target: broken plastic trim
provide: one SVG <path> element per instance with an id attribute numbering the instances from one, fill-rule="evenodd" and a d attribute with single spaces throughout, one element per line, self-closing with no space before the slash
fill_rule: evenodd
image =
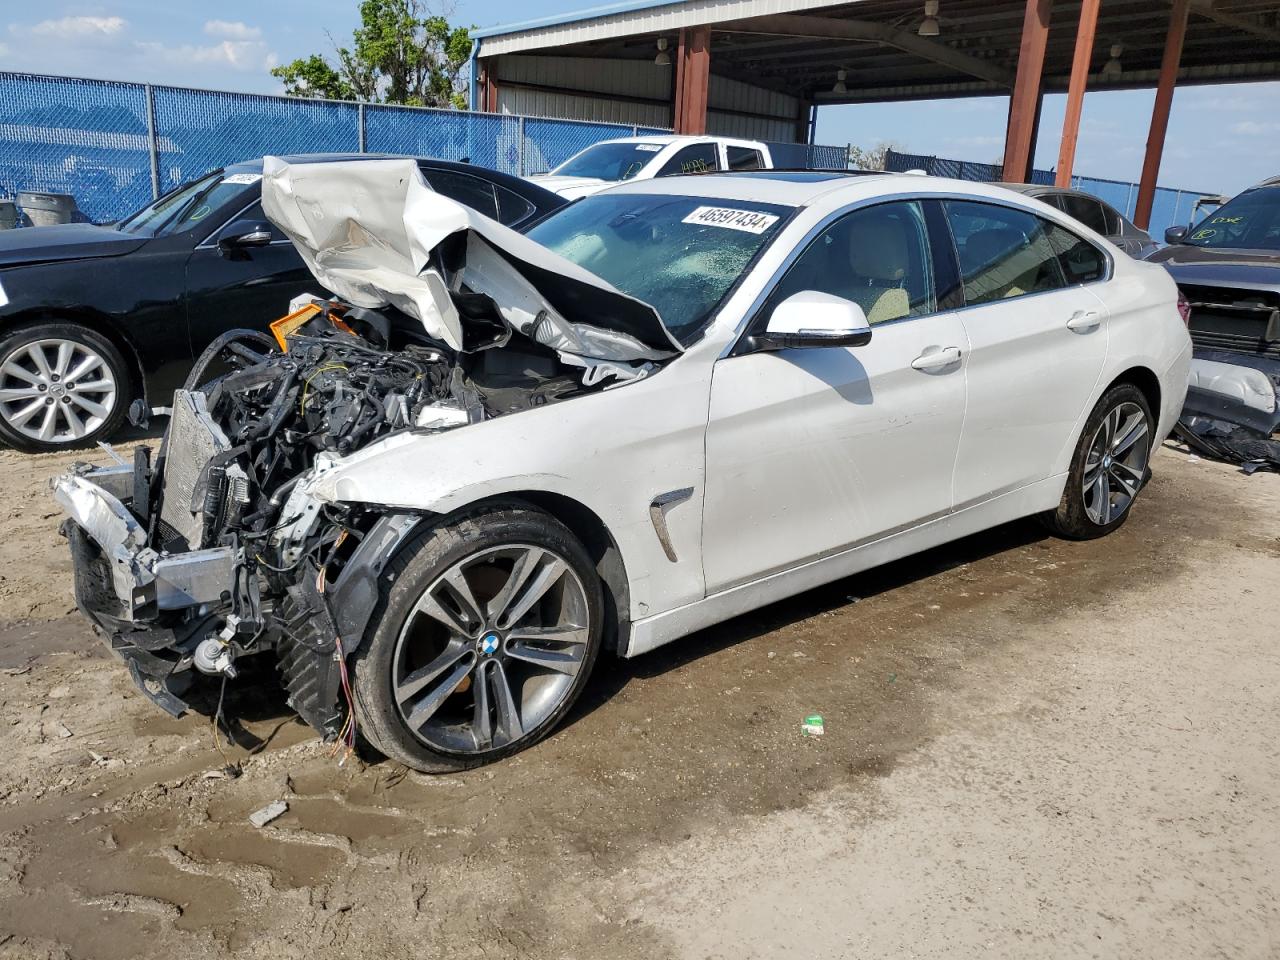
<path id="1" fill-rule="evenodd" d="M 1191 447 L 1204 455 L 1229 462 L 1280 469 L 1280 399 L 1280 364 L 1257 359 L 1248 365 L 1198 357 L 1192 363 L 1190 385 L 1182 414 L 1175 428 L 1176 434 Z"/>

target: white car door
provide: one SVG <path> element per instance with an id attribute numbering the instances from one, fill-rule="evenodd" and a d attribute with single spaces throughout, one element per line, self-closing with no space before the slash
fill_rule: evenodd
<path id="1" fill-rule="evenodd" d="M 974 201 L 947 201 L 945 206 L 958 253 L 967 307 L 962 314 L 970 349 L 967 364 L 968 407 L 956 465 L 955 498 L 958 509 L 1051 476 L 1065 446 L 1070 444 L 1104 365 L 1108 339 L 1107 311 L 1089 285 L 1105 277 L 1108 262 L 1098 249 L 1069 230 L 1025 210 Z"/>
<path id="2" fill-rule="evenodd" d="M 704 570 L 709 594 L 826 555 L 947 513 L 952 505 L 952 477 L 965 407 L 965 368 L 968 346 L 958 313 L 940 309 L 928 236 L 943 233 L 940 205 L 897 200 L 856 210 L 839 218 L 813 239 L 771 294 L 753 325 L 765 323 L 772 307 L 798 291 L 815 290 L 858 302 L 872 325 L 873 337 L 867 345 L 743 353 L 742 344 L 713 367 L 707 438 L 703 541 Z"/>

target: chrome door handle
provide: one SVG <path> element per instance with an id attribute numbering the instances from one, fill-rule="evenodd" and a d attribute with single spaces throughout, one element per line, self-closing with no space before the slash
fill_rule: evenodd
<path id="1" fill-rule="evenodd" d="M 1095 329 L 1101 324 L 1101 316 L 1099 312 L 1094 310 L 1079 310 L 1074 313 L 1066 323 L 1068 329 L 1078 332 L 1087 332 Z"/>
<path id="2" fill-rule="evenodd" d="M 933 370 L 959 363 L 962 356 L 961 350 L 957 347 L 952 346 L 925 353 L 910 361 L 913 369 L 925 371 Z"/>

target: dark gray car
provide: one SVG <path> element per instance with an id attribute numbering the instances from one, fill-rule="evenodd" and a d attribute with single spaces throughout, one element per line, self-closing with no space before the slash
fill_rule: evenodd
<path id="1" fill-rule="evenodd" d="M 1115 245 L 1136 259 L 1145 259 L 1159 247 L 1148 233 L 1131 223 L 1106 202 L 1087 193 L 1080 191 L 1039 184 L 1002 183 L 1001 186 L 1027 195 L 1053 206 L 1105 237 Z"/>
<path id="2" fill-rule="evenodd" d="M 1164 265 L 1173 276 L 1189 305 L 1189 326 L 1195 352 L 1187 401 L 1177 430 L 1190 445 L 1221 459 L 1280 467 L 1280 387 L 1280 177 L 1273 177 L 1235 197 L 1193 227 L 1175 226 L 1165 231 L 1167 245 L 1148 259 Z"/>

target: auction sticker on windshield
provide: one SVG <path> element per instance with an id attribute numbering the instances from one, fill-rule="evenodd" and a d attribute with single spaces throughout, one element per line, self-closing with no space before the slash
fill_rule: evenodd
<path id="1" fill-rule="evenodd" d="M 700 206 L 682 219 L 684 223 L 707 225 L 737 230 L 761 235 L 778 221 L 779 216 L 755 211 L 705 206 Z"/>

